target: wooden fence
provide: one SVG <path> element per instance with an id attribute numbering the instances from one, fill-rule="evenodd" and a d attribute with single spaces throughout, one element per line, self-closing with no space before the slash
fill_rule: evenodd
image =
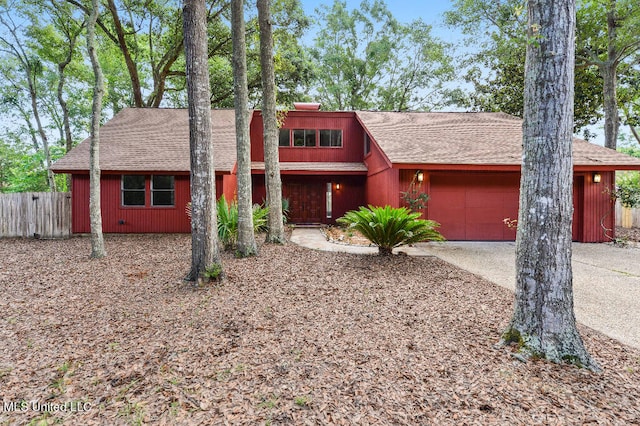
<path id="1" fill-rule="evenodd" d="M 67 192 L 49 193 L 45 192 L 37 193 L 24 193 L 0 194 L 0 237 L 59 238 L 68 238 L 71 234 L 71 194 Z"/>
<path id="2" fill-rule="evenodd" d="M 616 205 L 616 225 L 621 226 L 627 228 L 636 227 L 640 227 L 640 208 L 628 208 L 622 207 L 619 200 Z"/>

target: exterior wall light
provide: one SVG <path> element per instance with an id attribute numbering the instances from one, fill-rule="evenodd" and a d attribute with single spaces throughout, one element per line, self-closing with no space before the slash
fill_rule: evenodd
<path id="1" fill-rule="evenodd" d="M 422 171 L 418 171 L 416 174 L 416 178 L 418 182 L 423 182 L 424 180 L 424 173 Z"/>
<path id="2" fill-rule="evenodd" d="M 594 173 L 593 176 L 593 182 L 596 183 L 600 183 L 601 181 L 601 174 L 599 173 Z"/>
<path id="3" fill-rule="evenodd" d="M 340 183 L 336 183 L 335 187 L 338 192 L 341 188 L 341 187 Z"/>

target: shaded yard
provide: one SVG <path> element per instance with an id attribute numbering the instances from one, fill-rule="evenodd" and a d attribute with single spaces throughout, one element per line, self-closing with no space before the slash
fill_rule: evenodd
<path id="1" fill-rule="evenodd" d="M 108 259 L 89 261 L 90 244 L 88 237 L 62 241 L 0 240 L 0 392 L 3 402 L 0 424 L 28 423 L 32 419 L 59 419 L 69 424 L 428 424 L 525 424 L 640 423 L 640 352 L 581 326 L 587 347 L 605 370 L 601 375 L 539 361 L 521 364 L 507 350 L 493 348 L 512 311 L 512 293 L 434 258 L 380 257 L 309 251 L 291 244 L 284 247 L 262 246 L 260 258 L 241 260 L 224 257 L 228 280 L 221 286 L 196 291 L 181 281 L 190 264 L 190 239 L 188 235 L 107 236 Z M 7 411 L 11 402 L 26 401 L 27 411 Z M 73 412 L 53 411 L 66 402 Z"/>

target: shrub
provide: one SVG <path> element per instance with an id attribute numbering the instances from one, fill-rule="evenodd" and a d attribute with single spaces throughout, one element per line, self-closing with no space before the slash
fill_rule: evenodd
<path id="1" fill-rule="evenodd" d="M 217 201 L 217 218 L 218 236 L 220 241 L 226 250 L 232 249 L 236 244 L 238 232 L 238 211 L 237 202 L 233 201 L 229 204 L 223 194 Z"/>
<path id="2" fill-rule="evenodd" d="M 393 248 L 423 241 L 443 241 L 444 237 L 434 229 L 440 225 L 438 223 L 430 220 L 418 219 L 421 213 L 412 213 L 406 207 L 394 208 L 390 206 L 376 207 L 369 205 L 369 207 L 362 207 L 358 210 L 349 211 L 337 221 L 359 231 L 375 245 L 378 246 L 380 255 L 390 255 Z"/>
<path id="3" fill-rule="evenodd" d="M 629 172 L 622 174 L 616 180 L 617 188 L 614 194 L 614 197 L 620 200 L 623 207 L 634 208 L 640 206 L 640 174 L 637 172 Z"/>
<path id="4" fill-rule="evenodd" d="M 230 250 L 236 247 L 238 233 L 238 210 L 237 201 L 233 200 L 230 204 L 223 194 L 217 201 L 217 215 L 218 237 L 225 250 Z M 254 232 L 262 232 L 266 231 L 268 211 L 269 209 L 258 204 L 253 204 L 253 222 Z M 191 203 L 188 203 L 185 210 L 189 218 L 191 218 Z"/>

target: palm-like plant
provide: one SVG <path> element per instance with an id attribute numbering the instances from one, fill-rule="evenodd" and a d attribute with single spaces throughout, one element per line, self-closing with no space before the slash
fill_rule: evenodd
<path id="1" fill-rule="evenodd" d="M 217 201 L 217 216 L 218 236 L 220 241 L 223 245 L 225 250 L 233 249 L 236 246 L 238 234 L 238 207 L 236 199 L 228 203 L 223 194 Z M 254 232 L 262 232 L 266 231 L 268 208 L 255 203 L 253 206 L 253 222 Z M 191 218 L 191 203 L 188 203 L 184 209 L 188 217 Z"/>
<path id="2" fill-rule="evenodd" d="M 418 219 L 421 213 L 413 213 L 405 207 L 394 208 L 390 206 L 376 207 L 370 205 L 367 207 L 362 207 L 358 210 L 349 211 L 342 217 L 336 220 L 340 223 L 359 231 L 375 245 L 379 247 L 379 255 L 391 255 L 393 248 L 423 241 L 443 241 L 444 237 L 434 229 L 440 225 L 436 222 L 430 220 Z"/>

